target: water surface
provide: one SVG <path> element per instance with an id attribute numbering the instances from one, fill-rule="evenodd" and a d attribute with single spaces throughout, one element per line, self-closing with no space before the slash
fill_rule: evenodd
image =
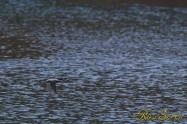
<path id="1" fill-rule="evenodd" d="M 138 122 L 134 116 L 139 110 L 143 109 L 159 114 L 162 110 L 167 109 L 170 114 L 183 114 L 185 118 L 180 121 L 174 121 L 182 124 L 186 122 L 187 112 L 187 108 L 186 104 L 187 100 L 187 44 L 186 39 L 187 23 L 187 8 L 149 6 L 143 5 L 125 5 L 122 7 L 110 9 L 101 7 L 57 5 L 41 0 L 30 1 L 28 0 L 21 1 L 17 0 L 0 1 L 0 30 L 0 111 L 0 122 L 3 123 L 65 123 L 89 124 L 108 123 L 120 124 L 129 123 L 145 123 L 144 121 Z M 45 89 L 41 87 L 40 83 L 49 78 L 62 78 L 64 81 L 57 84 L 57 94 L 53 95 L 49 93 Z M 160 121 L 149 121 L 148 123 L 155 123 Z M 165 121 L 165 123 L 173 123 L 173 121 Z"/>

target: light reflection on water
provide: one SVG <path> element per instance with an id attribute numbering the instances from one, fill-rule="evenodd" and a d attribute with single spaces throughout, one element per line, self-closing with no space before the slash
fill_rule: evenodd
<path id="1" fill-rule="evenodd" d="M 187 46 L 185 30 L 186 19 L 184 15 L 186 14 L 186 9 L 161 7 L 154 7 L 133 5 L 128 7 L 111 10 L 85 7 L 71 7 L 61 8 L 55 7 L 31 8 L 35 6 L 42 6 L 42 4 L 33 3 L 30 8 L 27 6 L 21 6 L 17 11 L 18 17 L 14 17 L 9 8 L 5 9 L 4 12 L 9 11 L 8 16 L 1 13 L 1 16 L 5 19 L 0 19 L 4 24 L 1 29 L 13 28 L 18 29 L 17 33 L 13 30 L 0 33 L 1 48 L 0 77 L 1 84 L 0 89 L 0 110 L 0 122 L 5 123 L 18 123 L 22 122 L 29 123 L 130 123 L 138 123 L 133 115 L 139 111 L 137 110 L 144 109 L 157 113 L 166 108 L 171 113 L 187 115 L 186 106 L 187 98 L 186 94 L 187 70 Z M 50 95 L 44 88 L 40 86 L 40 82 L 49 78 L 63 78 L 63 82 L 57 83 L 57 95 Z M 13 6 L 15 8 L 17 6 L 6 4 L 7 7 Z M 184 119 L 178 123 L 185 123 Z M 21 14 L 20 13 L 25 9 L 25 13 Z M 10 22 L 16 18 L 19 20 Z"/>

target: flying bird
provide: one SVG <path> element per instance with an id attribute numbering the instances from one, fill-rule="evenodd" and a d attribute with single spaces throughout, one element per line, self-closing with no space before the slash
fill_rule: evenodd
<path id="1" fill-rule="evenodd" d="M 47 88 L 47 91 L 51 94 L 56 94 L 57 92 L 56 84 L 62 81 L 60 80 L 62 79 L 58 79 L 54 78 L 55 79 L 48 79 L 45 81 L 41 83 L 41 86 L 45 88 L 46 90 Z"/>

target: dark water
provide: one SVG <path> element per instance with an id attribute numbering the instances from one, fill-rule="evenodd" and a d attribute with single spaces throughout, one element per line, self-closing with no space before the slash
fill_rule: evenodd
<path id="1" fill-rule="evenodd" d="M 38 123 L 49 124 L 53 123 L 88 124 L 112 123 L 116 124 L 135 123 L 159 123 L 159 120 L 153 121 L 139 121 L 134 117 L 137 112 L 142 109 L 151 111 L 151 113 L 159 113 L 163 110 L 168 110 L 169 114 L 181 114 L 185 117 L 179 121 L 165 121 L 165 123 L 179 123 L 183 124 L 187 122 L 187 44 L 187 8 L 167 7 L 149 6 L 134 4 L 136 5 L 127 5 L 117 8 L 82 6 L 71 6 L 60 4 L 54 4 L 53 2 L 41 0 L 8 0 L 6 1 L 0 1 L 0 84 L 0 123 Z M 39 83 L 50 78 L 61 78 L 65 81 L 57 83 L 57 94 L 53 95 L 47 92 Z"/>

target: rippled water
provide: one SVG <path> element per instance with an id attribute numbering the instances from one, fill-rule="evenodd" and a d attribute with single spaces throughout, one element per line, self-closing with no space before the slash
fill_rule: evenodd
<path id="1" fill-rule="evenodd" d="M 180 121 L 165 121 L 165 123 L 186 123 L 187 111 L 187 35 L 187 8 L 163 7 L 159 7 L 140 5 L 125 5 L 119 8 L 108 8 L 84 6 L 65 6 L 61 5 L 57 6 L 49 2 L 35 0 L 33 1 L 25 0 L 21 2 L 18 0 L 8 0 L 6 1 L 0 1 L 1 6 L 0 11 L 0 78 L 0 123 L 65 123 L 89 124 L 111 123 L 118 124 L 131 123 L 155 123 L 160 121 L 139 121 L 134 117 L 137 112 L 142 109 L 148 110 L 154 113 L 158 113 L 165 109 L 171 114 L 182 114 L 185 118 Z M 45 80 L 51 78 L 62 78 L 63 82 L 57 83 L 57 94 L 53 95 L 48 92 L 40 84 Z"/>

